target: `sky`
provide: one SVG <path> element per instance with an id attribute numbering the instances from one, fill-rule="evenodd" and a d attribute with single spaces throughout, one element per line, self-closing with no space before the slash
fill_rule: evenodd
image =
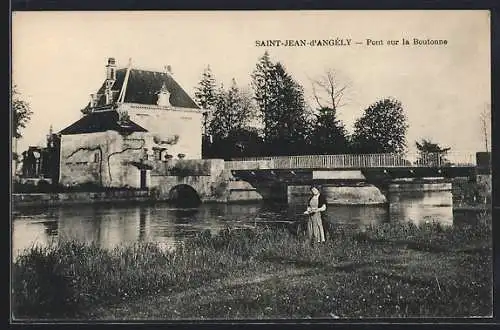
<path id="1" fill-rule="evenodd" d="M 252 73 L 259 57 L 267 50 L 273 61 L 283 63 L 289 73 L 304 87 L 307 100 L 313 105 L 311 82 L 330 69 L 337 72 L 340 83 L 349 84 L 347 104 L 339 109 L 339 117 L 349 129 L 369 105 L 385 97 L 393 97 L 401 101 L 409 124 L 407 139 L 410 150 L 414 149 L 415 141 L 425 138 L 451 148 L 459 154 L 485 150 L 484 135 L 481 131 L 480 114 L 491 104 L 490 25 L 489 11 L 250 11 L 56 12 L 14 12 L 12 16 L 12 79 L 24 99 L 29 102 L 34 113 L 17 145 L 20 152 L 31 145 L 43 145 L 50 126 L 57 132 L 81 118 L 80 110 L 88 103 L 90 94 L 96 92 L 104 80 L 107 57 L 115 57 L 118 67 L 125 67 L 131 58 L 133 67 L 161 71 L 170 64 L 175 79 L 192 97 L 205 67 L 210 66 L 218 82 L 228 86 L 234 77 L 241 87 L 249 86 Z M 256 40 L 337 40 L 351 39 L 350 46 L 259 47 Z M 413 38 L 448 40 L 446 45 L 413 45 Z M 382 40 L 383 45 L 367 45 L 367 39 Z M 399 40 L 399 45 L 386 45 L 386 40 Z M 410 45 L 400 45 L 402 37 L 410 40 Z"/>

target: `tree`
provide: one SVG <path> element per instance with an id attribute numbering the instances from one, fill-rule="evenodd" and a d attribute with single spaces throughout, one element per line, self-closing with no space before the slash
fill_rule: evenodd
<path id="1" fill-rule="evenodd" d="M 392 98 L 385 98 L 374 103 L 366 109 L 364 115 L 355 122 L 352 140 L 353 146 L 356 152 L 361 153 L 398 153 L 404 151 L 406 147 L 406 133 L 408 126 L 406 122 L 406 117 L 400 101 Z"/>
<path id="2" fill-rule="evenodd" d="M 349 150 L 349 140 L 348 133 L 343 123 L 337 118 L 338 110 L 346 104 L 347 94 L 349 91 L 350 84 L 344 83 L 340 81 L 338 72 L 332 69 L 327 69 L 324 74 L 313 80 L 311 80 L 313 97 L 315 102 L 318 107 L 318 113 L 316 117 L 313 134 L 311 139 L 312 147 L 315 153 L 324 154 L 332 154 L 347 153 Z"/>
<path id="3" fill-rule="evenodd" d="M 336 115 L 337 110 L 346 104 L 347 94 L 351 84 L 340 82 L 339 73 L 332 69 L 327 69 L 325 73 L 316 79 L 312 80 L 312 90 L 314 99 L 319 109 L 328 108 L 332 109 Z"/>
<path id="4" fill-rule="evenodd" d="M 308 138 L 311 130 L 311 126 L 304 97 L 303 88 L 286 71 L 283 65 L 280 63 L 273 64 L 270 60 L 267 51 L 259 60 L 252 76 L 252 84 L 255 94 L 255 99 L 259 108 L 264 127 L 264 140 L 267 146 L 267 153 L 274 155 L 288 155 L 299 154 L 305 152 Z"/>
<path id="5" fill-rule="evenodd" d="M 439 144 L 431 142 L 431 141 L 426 139 L 422 139 L 420 143 L 416 140 L 416 146 L 418 151 L 422 153 L 446 153 L 452 148 L 448 147 L 443 147 L 439 146 Z"/>
<path id="6" fill-rule="evenodd" d="M 237 145 L 246 145 L 240 143 L 241 136 L 245 135 L 248 130 L 250 120 L 254 117 L 255 111 L 250 95 L 246 92 L 241 90 L 233 78 L 231 87 L 226 91 L 222 84 L 218 90 L 213 109 L 213 115 L 208 127 L 208 132 L 213 137 L 210 153 L 212 157 L 217 157 L 230 158 L 234 156 L 242 156 L 242 152 L 243 148 L 238 147 Z M 243 140 L 253 141 L 256 139 L 244 138 Z"/>
<path id="7" fill-rule="evenodd" d="M 208 134 L 207 133 L 208 124 L 211 118 L 211 114 L 210 111 L 212 110 L 217 98 L 216 81 L 212 71 L 209 64 L 204 70 L 200 81 L 198 85 L 195 89 L 195 99 L 199 106 L 203 109 L 208 110 L 204 114 L 204 120 L 203 124 L 204 130 L 204 135 Z"/>
<path id="8" fill-rule="evenodd" d="M 12 86 L 11 112 L 12 110 L 12 125 L 13 137 L 17 138 L 21 138 L 22 134 L 21 130 L 25 128 L 31 117 L 33 113 L 30 106 L 26 101 L 21 98 L 16 85 Z"/>
<path id="9" fill-rule="evenodd" d="M 195 89 L 195 99 L 200 107 L 204 109 L 211 109 L 215 103 L 217 95 L 216 86 L 216 81 L 213 73 L 209 65 L 203 70 L 202 77 L 198 85 Z"/>
<path id="10" fill-rule="evenodd" d="M 326 107 L 322 107 L 316 115 L 316 119 L 311 139 L 312 149 L 314 153 L 321 154 L 338 154 L 347 153 L 349 150 L 349 143 L 348 134 L 343 123 L 340 120 L 336 119 L 335 112 L 332 108 Z"/>
<path id="11" fill-rule="evenodd" d="M 260 117 L 264 126 L 263 129 L 264 140 L 271 135 L 270 130 L 273 125 L 271 116 L 272 112 L 271 105 L 274 101 L 275 93 L 275 82 L 273 78 L 275 69 L 275 65 L 271 62 L 269 54 L 267 50 L 262 57 L 258 61 L 252 75 L 252 85 L 254 92 L 254 98 L 260 111 Z"/>
<path id="12" fill-rule="evenodd" d="M 445 156 L 451 148 L 449 147 L 442 147 L 437 144 L 430 141 L 426 139 L 422 139 L 420 143 L 416 140 L 416 146 L 419 153 L 419 157 L 416 164 L 420 164 L 428 166 L 437 165 L 441 165 L 449 162 L 444 158 Z"/>
<path id="13" fill-rule="evenodd" d="M 218 91 L 214 107 L 212 119 L 209 124 L 209 133 L 217 139 L 225 139 L 230 135 L 232 131 L 238 130 L 246 126 L 252 116 L 253 111 L 251 102 L 245 94 L 241 92 L 234 79 L 233 78 L 231 87 L 226 92 L 222 84 Z"/>
<path id="14" fill-rule="evenodd" d="M 489 143 L 488 145 L 489 138 L 489 134 L 491 127 L 491 106 L 488 102 L 483 110 L 480 115 L 481 129 L 484 140 L 485 146 L 485 151 L 488 152 L 489 150 Z"/>

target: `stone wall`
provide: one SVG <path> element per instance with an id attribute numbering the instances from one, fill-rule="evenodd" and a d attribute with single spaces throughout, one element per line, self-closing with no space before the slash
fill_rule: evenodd
<path id="1" fill-rule="evenodd" d="M 151 173 L 151 187 L 155 192 L 156 198 L 163 200 L 168 199 L 170 191 L 175 187 L 179 185 L 189 185 L 196 191 L 202 201 L 218 201 L 223 202 L 227 201 L 228 195 L 227 185 L 232 179 L 230 172 L 224 169 L 224 161 L 219 159 L 210 159 L 208 160 L 174 160 L 154 167 Z M 178 170 L 182 172 L 179 176 Z"/>
<path id="2" fill-rule="evenodd" d="M 104 156 L 110 152 L 108 142 L 108 134 L 104 132 L 96 133 L 72 135 L 62 135 L 61 140 L 60 167 L 60 173 L 59 182 L 63 185 L 73 185 L 91 182 L 96 184 L 105 183 L 107 180 L 105 173 L 102 169 L 105 168 L 104 160 Z"/>
<path id="3" fill-rule="evenodd" d="M 179 185 L 189 185 L 196 191 L 203 202 L 225 202 L 248 201 L 260 201 L 264 197 L 251 184 L 245 181 L 236 181 L 232 176 L 229 170 L 224 169 L 224 160 L 218 159 L 207 159 L 203 160 L 174 160 L 160 164 L 156 164 L 151 172 L 151 187 L 155 192 L 156 199 L 165 200 L 169 198 L 170 191 Z"/>
<path id="4" fill-rule="evenodd" d="M 127 136 L 121 135 L 118 132 L 112 131 L 103 132 L 71 135 L 64 135 L 61 137 L 60 180 L 61 185 L 74 185 L 86 183 L 93 183 L 108 187 L 140 187 L 140 170 L 129 162 L 139 161 L 143 154 L 143 149 L 147 144 L 147 140 L 146 133 L 138 132 L 133 133 Z"/>
<path id="5" fill-rule="evenodd" d="M 13 208 L 37 206 L 48 206 L 80 204 L 87 204 L 113 202 L 140 202 L 150 200 L 149 191 L 132 191 L 118 191 L 96 192 L 82 192 L 60 193 L 48 193 L 12 194 L 12 198 Z"/>

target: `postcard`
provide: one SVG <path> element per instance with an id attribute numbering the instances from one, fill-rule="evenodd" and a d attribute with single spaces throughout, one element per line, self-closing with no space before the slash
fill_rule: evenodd
<path id="1" fill-rule="evenodd" d="M 121 321 L 140 320 L 237 320 L 241 321 L 383 319 L 492 317 L 491 105 L 490 12 L 486 10 L 419 10 L 215 11 L 23 11 L 12 12 L 12 163 L 12 277 L 12 321 L 89 320 Z"/>

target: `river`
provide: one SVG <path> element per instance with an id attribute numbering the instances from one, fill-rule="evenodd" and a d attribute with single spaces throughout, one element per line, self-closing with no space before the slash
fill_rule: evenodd
<path id="1" fill-rule="evenodd" d="M 48 208 L 17 209 L 12 221 L 12 248 L 14 258 L 23 250 L 33 245 L 45 245 L 64 237 L 87 242 L 93 242 L 104 248 L 112 248 L 121 244 L 128 244 L 140 241 L 156 242 L 167 248 L 172 248 L 184 239 L 198 232 L 208 230 L 214 234 L 227 227 L 236 228 L 250 227 L 262 224 L 277 226 L 290 224 L 294 221 L 301 219 L 304 206 L 262 203 L 250 204 L 203 204 L 196 208 L 188 209 L 179 209 L 165 203 L 150 205 L 95 205 L 67 206 Z M 444 225 L 452 225 L 454 221 L 452 202 L 452 192 L 440 192 L 392 194 L 386 206 L 345 206 L 329 205 L 327 215 L 328 222 L 342 226 L 357 227 L 387 222 L 391 223 L 405 221 L 411 221 L 418 224 L 428 221 L 437 221 Z"/>

